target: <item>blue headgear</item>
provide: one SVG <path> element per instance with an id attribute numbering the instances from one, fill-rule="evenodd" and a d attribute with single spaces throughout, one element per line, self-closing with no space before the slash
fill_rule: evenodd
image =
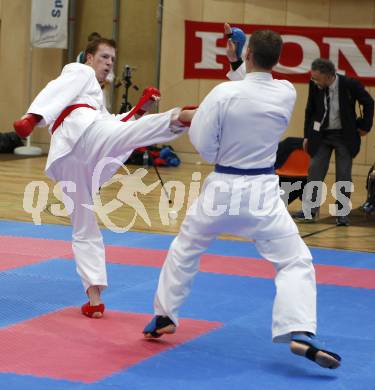
<path id="1" fill-rule="evenodd" d="M 236 54 L 238 59 L 242 59 L 241 58 L 243 47 L 246 41 L 246 37 L 245 33 L 239 28 L 233 27 L 231 29 L 231 33 L 226 35 L 228 36 L 227 37 L 232 39 L 232 40 L 236 45 Z"/>

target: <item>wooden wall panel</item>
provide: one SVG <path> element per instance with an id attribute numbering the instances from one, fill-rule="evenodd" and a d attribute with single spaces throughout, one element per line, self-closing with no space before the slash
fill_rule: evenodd
<path id="1" fill-rule="evenodd" d="M 292 0 L 164 0 L 160 84 L 162 94 L 161 111 L 180 105 L 189 104 L 198 104 L 203 98 L 221 80 L 183 80 L 184 61 L 184 20 L 263 24 L 346 27 L 375 27 L 375 0 L 319 0 L 312 2 Z M 0 132 L 9 130 L 14 119 L 24 112 L 29 103 L 28 94 L 29 81 L 28 66 L 29 19 L 31 0 L 0 0 L 0 82 L 2 86 L 0 97 Z M 133 81 L 142 90 L 146 85 L 155 84 L 157 60 L 157 23 L 156 16 L 158 0 L 122 0 L 120 11 L 117 71 L 117 75 L 120 79 L 125 63 L 138 68 L 133 74 Z M 77 0 L 75 55 L 86 46 L 88 34 L 96 30 L 104 36 L 112 36 L 113 1 L 109 0 Z M 36 94 L 45 83 L 58 75 L 65 61 L 66 51 L 55 49 L 33 49 L 33 62 L 32 95 Z M 307 84 L 296 84 L 298 98 L 295 111 L 286 135 L 302 136 L 304 112 L 306 102 Z M 362 150 L 355 163 L 362 170 L 374 160 L 375 132 L 364 138 Z M 173 143 L 179 153 L 195 153 L 185 136 Z M 48 136 L 44 130 L 35 132 L 34 140 L 48 147 Z M 123 88 L 116 89 L 114 112 L 120 108 Z M 134 105 L 141 93 L 131 89 L 129 97 Z M 15 27 L 14 20 L 22 21 Z M 375 88 L 370 88 L 371 93 L 375 94 Z"/>
<path id="2" fill-rule="evenodd" d="M 4 0 L 2 3 L 1 14 L 2 22 L 0 50 L 1 50 L 0 75 L 0 82 L 2 86 L 2 94 L 0 94 L 0 131 L 8 131 L 12 129 L 12 124 L 15 119 L 24 114 L 28 107 L 31 100 L 42 87 L 51 79 L 56 77 L 60 72 L 62 64 L 63 54 L 63 49 L 41 49 L 33 48 L 31 55 L 30 46 L 30 24 L 31 0 Z M 32 139 L 36 144 L 41 143 L 49 144 L 49 136 L 44 129 L 38 129 L 33 135 Z M 32 71 L 32 76 L 30 79 L 30 71 Z M 30 67 L 30 57 L 32 62 Z"/>
<path id="3" fill-rule="evenodd" d="M 19 0 L 5 0 L 2 2 L 1 15 L 1 23 L 0 46 L 1 50 L 0 57 L 0 84 L 2 89 L 0 95 L 0 127 L 1 131 L 9 131 L 12 127 L 13 120 L 24 113 L 28 100 L 28 75 L 26 71 L 28 68 L 28 60 L 29 52 L 28 47 L 29 37 L 28 32 L 30 28 L 30 5 L 29 1 Z M 17 25 L 14 24 L 17 20 Z"/>
<path id="4" fill-rule="evenodd" d="M 319 0 L 312 2 L 292 0 L 206 0 L 199 2 L 203 13 L 199 14 L 199 7 L 195 1 L 192 6 L 194 10 L 193 14 L 186 11 L 188 6 L 186 1 L 180 0 L 166 0 L 165 8 L 170 10 L 172 15 L 176 10 L 185 10 L 185 15 L 184 19 L 190 19 L 204 21 L 264 24 L 307 26 L 338 27 L 375 27 L 375 0 L 365 0 L 360 2 L 353 0 Z M 167 102 L 180 101 L 181 94 L 201 101 L 211 88 L 222 81 L 219 80 L 182 80 L 178 77 L 183 73 L 183 58 L 178 55 L 174 60 L 168 52 L 163 52 L 162 63 L 162 73 L 168 71 L 169 78 L 162 78 L 162 88 L 166 87 L 164 92 L 168 95 Z M 303 136 L 304 112 L 307 98 L 308 84 L 295 84 L 298 96 L 294 113 L 289 127 L 285 136 Z M 375 133 L 370 133 L 369 137 L 363 138 L 363 147 L 355 162 L 358 172 L 364 172 L 365 165 L 372 162 L 375 145 Z M 183 22 L 179 17 L 164 18 L 163 44 L 171 38 L 172 46 L 176 46 L 176 40 L 182 38 L 184 33 L 177 33 L 178 37 L 167 37 L 164 32 L 170 29 L 184 29 Z M 189 146 L 185 138 L 180 141 L 176 141 L 175 146 L 177 151 L 183 153 L 193 149 Z M 171 60 L 175 68 L 171 70 Z M 375 88 L 370 88 L 370 93 L 374 92 Z M 198 92 L 193 93 L 194 85 Z M 175 98 L 169 94 L 176 94 Z M 182 51 L 178 49 L 178 54 Z"/>
<path id="5" fill-rule="evenodd" d="M 86 47 L 88 41 L 87 38 L 89 34 L 95 31 L 105 37 L 112 37 L 112 0 L 80 0 L 76 2 L 76 13 L 75 36 L 75 55 L 78 55 L 80 51 Z"/>
<path id="6" fill-rule="evenodd" d="M 330 25 L 338 27 L 358 27 L 365 28 L 374 26 L 374 8 L 375 2 L 372 0 L 364 0 L 359 3 L 359 2 L 348 0 L 331 0 L 330 5 Z M 374 135 L 370 133 L 370 135 L 362 138 L 362 146 L 360 152 L 353 162 L 356 165 L 370 164 L 372 156 L 368 153 L 374 145 Z"/>
<path id="7" fill-rule="evenodd" d="M 245 0 L 244 15 L 244 23 L 265 24 L 286 25 L 286 14 L 287 0 Z"/>
<path id="8" fill-rule="evenodd" d="M 205 0 L 203 3 L 203 20 L 209 22 L 226 21 L 236 23 L 243 23 L 244 17 L 244 2 L 240 0 L 236 1 L 230 0 Z"/>
<path id="9" fill-rule="evenodd" d="M 184 34 L 184 20 L 202 20 L 202 0 L 195 0 L 187 2 L 180 2 L 173 0 L 164 0 L 163 23 L 161 57 L 161 69 L 160 80 L 163 95 L 169 95 L 171 88 L 178 86 L 176 93 L 175 100 L 180 102 L 180 97 L 183 92 L 184 97 L 190 98 L 184 89 L 184 82 L 190 86 L 193 85 L 197 88 L 199 87 L 199 80 L 184 80 L 183 71 L 184 73 L 184 43 L 185 39 Z M 171 107 L 165 105 L 165 100 L 162 98 L 160 105 L 161 110 Z"/>
<path id="10" fill-rule="evenodd" d="M 302 137 L 304 136 L 304 116 L 306 104 L 306 93 L 307 89 L 306 85 L 302 84 L 294 84 L 297 94 L 297 98 L 295 106 L 290 123 L 285 136 Z"/>
<path id="11" fill-rule="evenodd" d="M 184 70 L 184 43 L 185 39 L 184 34 L 184 20 L 202 20 L 203 16 L 203 0 L 180 1 L 170 0 L 165 0 L 163 14 L 162 48 L 160 82 L 162 98 L 159 105 L 160 111 L 164 111 L 173 107 L 195 104 L 199 104 L 199 100 L 200 80 L 184 80 L 183 72 Z M 190 155 L 197 156 L 193 147 L 189 141 L 186 134 L 172 143 L 174 148 L 179 151 L 179 154 L 187 154 L 188 160 Z"/>
<path id="12" fill-rule="evenodd" d="M 132 87 L 129 91 L 129 102 L 134 105 L 138 100 L 144 87 L 155 84 L 156 78 L 156 68 L 157 60 L 156 56 L 157 38 L 157 0 L 141 0 L 137 1 L 127 0 L 121 0 L 120 5 L 118 26 L 119 34 L 117 44 L 117 61 L 113 70 L 119 82 L 122 78 L 123 70 L 126 64 L 136 68 L 132 75 L 133 84 L 139 87 L 139 92 Z M 112 38 L 113 28 L 113 0 L 79 0 L 77 4 L 77 17 L 75 47 L 75 54 L 79 53 L 87 45 L 87 38 L 90 33 L 95 31 L 106 37 Z M 115 97 L 112 111 L 116 113 L 120 109 L 125 88 L 120 87 L 115 90 Z"/>
<path id="13" fill-rule="evenodd" d="M 162 86 L 161 91 L 162 97 L 159 106 L 161 112 L 165 111 L 174 107 L 181 107 L 187 105 L 196 105 L 200 103 L 199 94 L 199 87 L 197 87 L 198 81 L 196 80 L 187 80 L 183 82 L 181 81 L 169 86 L 167 89 Z M 197 158 L 197 156 L 194 148 L 191 144 L 187 135 L 183 135 L 171 143 L 175 149 L 179 151 L 179 155 L 184 154 L 192 154 L 194 155 L 193 159 Z M 188 160 L 190 161 L 189 155 Z"/>
<path id="14" fill-rule="evenodd" d="M 144 88 L 151 85 L 155 85 L 157 77 L 157 43 L 158 37 L 157 30 L 158 28 L 157 15 L 158 0 L 151 0 L 129 1 L 121 1 L 120 13 L 119 36 L 117 59 L 117 76 L 121 79 L 123 71 L 125 65 L 130 65 L 137 68 L 133 73 L 133 81 L 139 88 L 139 92 L 132 88 L 129 93 L 129 100 L 134 106 L 140 97 Z M 116 90 L 116 97 L 114 111 L 119 110 L 121 103 L 121 99 L 125 89 L 121 87 Z"/>
<path id="15" fill-rule="evenodd" d="M 313 3 L 302 2 L 297 0 L 288 0 L 285 12 L 286 14 L 286 25 L 307 26 L 322 26 L 327 27 L 329 23 L 329 0 L 319 0 Z M 290 124 L 286 132 L 285 137 L 291 136 L 302 137 L 304 136 L 304 116 L 308 92 L 308 84 L 294 83 L 297 93 L 297 100 Z"/>
<path id="16" fill-rule="evenodd" d="M 327 27 L 329 23 L 330 7 L 330 0 L 317 0 L 313 2 L 309 2 L 296 0 L 287 0 L 287 14 L 286 21 L 287 25 Z"/>
<path id="17" fill-rule="evenodd" d="M 14 119 L 23 114 L 29 104 L 29 41 L 31 0 L 2 0 L 1 17 L 2 21 L 0 33 L 1 66 L 0 81 L 3 92 L 0 96 L 0 131 L 6 131 L 10 129 Z M 130 101 L 135 104 L 145 86 L 156 84 L 156 62 L 157 24 L 156 15 L 158 0 L 122 0 L 120 4 L 118 51 L 118 70 L 117 74 L 120 78 L 124 64 L 128 64 L 138 67 L 133 76 L 133 80 L 141 90 L 136 93 L 133 89 L 130 94 Z M 95 30 L 105 37 L 112 37 L 113 19 L 113 0 L 80 0 L 77 1 L 74 50 L 74 56 L 85 48 L 87 43 L 87 36 Z M 66 50 L 56 49 L 34 49 L 32 56 L 32 98 L 50 80 L 57 76 L 66 62 Z M 49 143 L 49 137 L 45 129 L 36 130 L 33 136 L 33 142 L 40 143 L 47 151 Z M 115 112 L 120 109 L 123 87 L 116 90 Z M 14 20 L 20 21 L 15 27 Z"/>
<path id="18" fill-rule="evenodd" d="M 30 51 L 30 22 L 31 0 L 3 0 L 2 5 L 2 30 L 0 47 L 1 55 L 0 73 L 2 89 L 0 97 L 0 127 L 1 131 L 11 131 L 13 121 L 25 113 L 32 99 L 47 82 L 59 75 L 63 61 L 63 49 L 44 49 L 34 48 Z M 49 145 L 49 136 L 46 129 L 37 129 L 32 136 L 32 142 L 37 145 Z M 16 26 L 14 20 L 18 21 Z"/>
<path id="19" fill-rule="evenodd" d="M 375 4 L 373 0 L 362 0 L 358 1 L 348 0 L 330 0 L 330 10 L 329 14 L 330 16 L 329 21 L 331 26 L 340 27 L 353 27 L 362 28 L 373 27 L 374 25 L 373 14 L 374 16 L 374 8 Z"/>
<path id="20" fill-rule="evenodd" d="M 23 110 L 26 110 L 32 100 L 49 81 L 56 78 L 60 74 L 62 66 L 64 65 L 65 55 L 65 50 L 49 48 L 50 49 L 34 48 L 32 50 L 32 70 L 31 99 Z M 48 128 L 36 128 L 32 135 L 32 144 L 42 147 L 46 153 L 50 142 L 50 135 L 48 132 Z"/>

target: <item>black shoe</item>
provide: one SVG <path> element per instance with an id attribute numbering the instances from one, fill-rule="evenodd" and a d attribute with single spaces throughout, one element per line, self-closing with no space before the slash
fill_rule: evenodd
<path id="1" fill-rule="evenodd" d="M 367 202 L 363 204 L 362 209 L 363 210 L 365 214 L 370 215 L 374 212 L 375 208 L 374 205 L 369 202 Z"/>
<path id="2" fill-rule="evenodd" d="M 296 354 L 304 357 L 314 362 L 322 367 L 330 369 L 335 369 L 339 367 L 341 363 L 341 357 L 337 354 L 333 352 L 328 350 L 324 347 L 320 345 L 319 341 L 314 337 L 298 332 L 297 334 L 293 334 L 291 339 L 290 348 L 292 352 Z"/>
<path id="3" fill-rule="evenodd" d="M 304 223 L 312 223 L 316 222 L 318 215 L 318 213 L 316 212 L 311 212 L 311 217 L 306 217 L 303 211 L 304 210 L 301 210 L 297 212 L 290 215 L 296 220 L 296 221 Z"/>
<path id="4" fill-rule="evenodd" d="M 348 216 L 338 216 L 336 219 L 336 226 L 349 226 L 350 224 Z"/>

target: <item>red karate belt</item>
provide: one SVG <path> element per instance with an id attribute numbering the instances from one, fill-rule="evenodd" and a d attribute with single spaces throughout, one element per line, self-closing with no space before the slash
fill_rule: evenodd
<path id="1" fill-rule="evenodd" d="M 69 106 L 68 106 L 63 110 L 54 123 L 52 129 L 51 128 L 51 133 L 53 134 L 55 130 L 59 127 L 67 116 L 73 111 L 78 108 L 83 107 L 89 108 L 95 110 L 96 110 L 96 108 L 87 104 L 74 104 Z"/>

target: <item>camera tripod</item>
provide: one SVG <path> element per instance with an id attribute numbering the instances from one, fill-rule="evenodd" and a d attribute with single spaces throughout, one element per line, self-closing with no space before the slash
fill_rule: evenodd
<path id="1" fill-rule="evenodd" d="M 123 72 L 122 79 L 125 90 L 122 96 L 122 101 L 119 113 L 121 114 L 127 112 L 131 110 L 132 106 L 128 99 L 129 90 L 131 86 L 138 91 L 139 89 L 137 85 L 133 84 L 131 79 L 132 77 L 132 70 L 135 69 L 128 65 L 125 65 Z M 161 176 L 157 167 L 154 163 L 154 159 L 150 155 L 149 158 L 154 169 L 160 182 L 169 204 L 172 204 L 168 191 L 166 190 L 164 182 Z"/>
<path id="2" fill-rule="evenodd" d="M 122 76 L 122 83 L 124 86 L 125 90 L 123 95 L 122 96 L 122 101 L 119 113 L 121 114 L 130 111 L 132 107 L 128 99 L 128 96 L 130 87 L 132 87 L 137 91 L 139 90 L 138 86 L 133 84 L 131 79 L 132 75 L 132 70 L 135 69 L 128 65 L 125 65 Z"/>

